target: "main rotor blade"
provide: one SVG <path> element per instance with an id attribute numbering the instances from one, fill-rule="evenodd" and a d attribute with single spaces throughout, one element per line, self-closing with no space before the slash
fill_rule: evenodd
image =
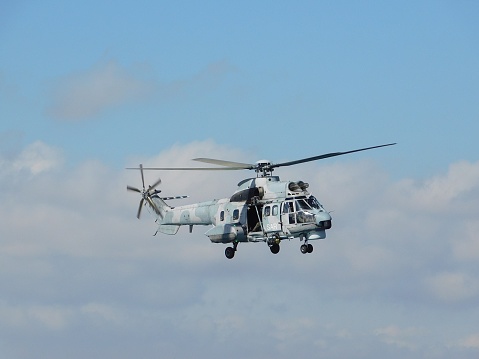
<path id="1" fill-rule="evenodd" d="M 159 167 L 142 167 L 142 170 L 152 170 L 173 171 L 217 171 L 234 170 L 238 170 L 251 169 L 248 167 L 249 168 L 241 167 L 221 167 L 219 168 L 209 167 Z M 138 170 L 141 168 L 127 168 L 125 169 L 132 170 Z"/>
<path id="2" fill-rule="evenodd" d="M 127 190 L 136 192 L 141 193 L 141 192 L 142 191 L 137 188 L 129 186 L 127 186 Z"/>
<path id="3" fill-rule="evenodd" d="M 255 165 L 237 162 L 220 160 L 207 158 L 194 158 L 196 159 L 192 159 L 195 161 L 212 164 L 228 167 L 234 168 L 253 169 Z"/>
<path id="4" fill-rule="evenodd" d="M 294 165 L 307 162 L 319 160 L 332 157 L 363 151 L 378 148 L 394 145 L 397 143 L 390 143 L 388 144 L 380 145 L 348 151 L 344 152 L 335 152 L 311 157 L 293 161 L 280 163 L 271 165 L 271 168 L 281 167 Z"/>
<path id="5" fill-rule="evenodd" d="M 258 165 L 249 164 L 237 162 L 220 160 L 207 158 L 196 158 L 195 161 L 213 164 L 222 166 L 224 167 L 144 167 L 140 164 L 139 168 L 125 168 L 131 170 L 140 170 L 142 175 L 142 181 L 144 185 L 143 170 L 181 171 L 214 171 L 237 170 L 243 170 L 247 169 L 252 170 L 258 170 Z M 307 162 L 319 160 L 342 155 L 378 148 L 395 145 L 397 143 L 390 143 L 381 145 L 341 152 L 334 152 L 297 160 L 269 165 L 266 167 L 270 169 L 281 167 L 289 166 Z M 156 186 L 152 186 L 153 189 Z"/>

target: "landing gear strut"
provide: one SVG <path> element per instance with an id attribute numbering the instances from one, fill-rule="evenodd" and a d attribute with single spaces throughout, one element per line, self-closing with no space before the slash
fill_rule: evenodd
<path id="1" fill-rule="evenodd" d="M 238 242 L 233 242 L 233 247 L 227 247 L 225 250 L 225 255 L 228 259 L 232 259 L 234 257 L 235 253 L 237 250 Z"/>
<path id="2" fill-rule="evenodd" d="M 310 244 L 304 243 L 306 244 L 301 245 L 300 249 L 303 254 L 310 253 L 314 252 L 313 251 L 313 246 Z"/>

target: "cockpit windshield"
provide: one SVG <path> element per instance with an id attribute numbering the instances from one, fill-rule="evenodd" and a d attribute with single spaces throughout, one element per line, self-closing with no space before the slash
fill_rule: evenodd
<path id="1" fill-rule="evenodd" d="M 303 199 L 298 199 L 300 200 L 296 200 L 296 205 L 297 211 L 304 210 L 309 211 L 307 210 L 311 210 L 311 206 Z"/>
<path id="2" fill-rule="evenodd" d="M 321 204 L 319 202 L 314 196 L 310 196 L 310 197 L 306 199 L 307 202 L 311 208 L 322 210 L 323 208 Z"/>

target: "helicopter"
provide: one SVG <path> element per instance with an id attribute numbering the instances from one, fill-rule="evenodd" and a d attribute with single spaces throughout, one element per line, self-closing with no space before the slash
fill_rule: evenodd
<path id="1" fill-rule="evenodd" d="M 189 226 L 189 232 L 192 234 L 193 226 L 213 226 L 204 233 L 213 243 L 230 244 L 225 250 L 225 258 L 232 259 L 235 255 L 239 243 L 248 242 L 265 242 L 273 254 L 279 253 L 281 241 L 298 238 L 301 242 L 300 249 L 302 254 L 313 253 L 313 245 L 308 242 L 326 238 L 326 231 L 332 228 L 332 216 L 309 191 L 309 184 L 302 181 L 283 181 L 273 173 L 274 169 L 383 147 L 395 145 L 395 142 L 381 145 L 340 152 L 334 152 L 287 162 L 275 163 L 262 159 L 253 164 L 207 158 L 195 158 L 194 161 L 215 165 L 220 167 L 145 167 L 141 164 L 136 168 L 126 168 L 140 171 L 143 189 L 127 186 L 128 191 L 139 193 L 141 197 L 136 217 L 140 218 L 142 208 L 146 206 L 155 218 L 158 227 L 155 236 L 158 232 L 169 235 L 176 235 L 181 226 Z M 186 196 L 160 197 L 161 191 L 156 189 L 162 183 L 160 178 L 146 189 L 145 184 L 144 172 L 149 170 L 170 171 L 197 171 L 252 170 L 256 172 L 256 177 L 242 180 L 231 197 L 175 207 L 168 205 L 167 201 L 189 197 Z"/>

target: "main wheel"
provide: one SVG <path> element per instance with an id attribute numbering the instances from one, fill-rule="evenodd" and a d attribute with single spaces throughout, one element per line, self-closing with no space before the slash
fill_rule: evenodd
<path id="1" fill-rule="evenodd" d="M 277 254 L 280 250 L 280 248 L 279 244 L 274 244 L 270 246 L 270 250 L 273 254 Z"/>
<path id="2" fill-rule="evenodd" d="M 308 245 L 304 244 L 300 246 L 301 253 L 305 254 L 308 253 Z"/>
<path id="3" fill-rule="evenodd" d="M 232 259 L 234 257 L 235 253 L 235 249 L 232 247 L 227 247 L 225 250 L 225 255 L 228 259 Z"/>
<path id="4" fill-rule="evenodd" d="M 313 251 L 313 246 L 310 244 L 308 244 L 307 247 L 307 251 L 308 253 L 312 253 Z"/>

